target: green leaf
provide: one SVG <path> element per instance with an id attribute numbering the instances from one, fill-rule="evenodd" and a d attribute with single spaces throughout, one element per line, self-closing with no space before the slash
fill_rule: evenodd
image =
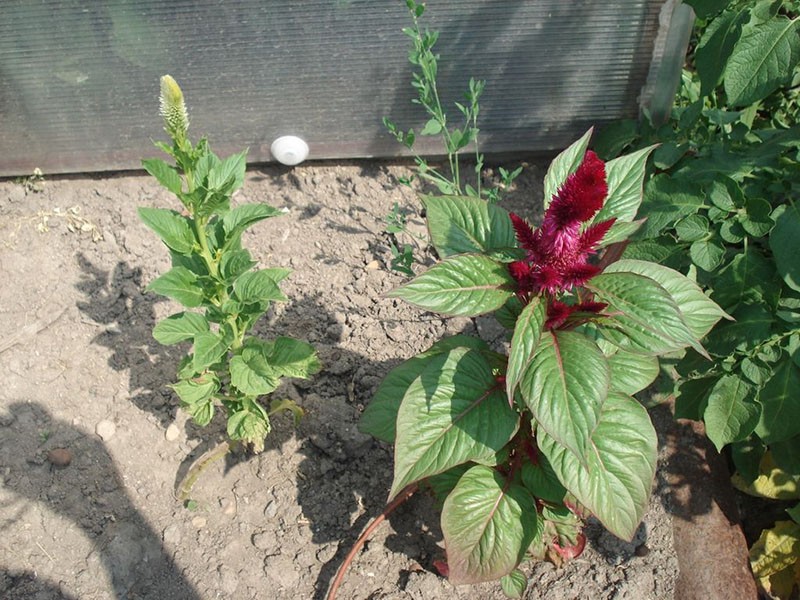
<path id="1" fill-rule="evenodd" d="M 648 157 L 657 146 L 653 145 L 628 155 L 617 158 L 606 163 L 605 167 L 608 187 L 608 195 L 602 208 L 594 217 L 593 222 L 598 223 L 613 218 L 619 221 L 631 221 L 635 218 L 643 197 L 643 184 Z"/>
<path id="2" fill-rule="evenodd" d="M 627 352 L 621 349 L 607 358 L 611 372 L 610 385 L 612 389 L 631 396 L 644 389 L 654 382 L 659 372 L 659 362 L 656 357 Z"/>
<path id="3" fill-rule="evenodd" d="M 487 253 L 491 251 L 516 247 L 516 239 L 514 230 L 507 212 L 503 209 L 480 199 L 457 196 L 424 196 L 422 200 L 426 210 L 426 217 L 431 240 L 439 255 L 443 258 L 456 254 L 469 253 Z"/>
<path id="4" fill-rule="evenodd" d="M 770 204 L 763 198 L 747 198 L 746 205 L 746 214 L 740 218 L 740 222 L 744 230 L 753 237 L 761 237 L 769 233 L 775 224 L 770 215 L 772 209 Z"/>
<path id="5" fill-rule="evenodd" d="M 685 4 L 687 4 L 693 8 L 697 17 L 703 19 L 713 16 L 725 8 L 730 4 L 730 0 L 685 0 Z"/>
<path id="6" fill-rule="evenodd" d="M 494 464 L 497 454 L 513 436 L 518 426 L 518 416 L 509 406 L 503 389 L 494 376 L 492 367 L 479 351 L 461 347 L 432 357 L 424 369 L 408 388 L 397 413 L 394 477 L 390 497 L 394 496 L 407 485 L 469 461 L 485 464 Z"/>
<path id="7" fill-rule="evenodd" d="M 796 366 L 788 360 L 781 360 L 773 375 L 760 391 L 758 399 L 762 406 L 761 418 L 755 431 L 766 444 L 784 441 L 800 433 L 800 400 L 797 395 L 800 388 L 800 372 Z"/>
<path id="8" fill-rule="evenodd" d="M 780 15 L 770 21 L 745 31 L 735 46 L 726 66 L 724 74 L 724 87 L 730 106 L 745 106 L 761 100 L 780 87 L 789 77 L 800 59 L 800 36 L 798 36 L 798 19 L 791 20 Z"/>
<path id="9" fill-rule="evenodd" d="M 712 298 L 724 309 L 729 312 L 733 311 L 741 304 L 755 304 L 763 302 L 770 288 L 774 287 L 774 280 L 775 270 L 773 266 L 754 245 L 748 245 L 745 249 L 737 254 L 728 265 L 724 267 L 713 281 Z"/>
<path id="10" fill-rule="evenodd" d="M 543 455 L 539 455 L 537 465 L 527 461 L 523 463 L 521 474 L 521 478 L 524 485 L 534 497 L 552 503 L 558 504 L 563 502 L 566 490 L 559 480 L 548 461 Z"/>
<path id="11" fill-rule="evenodd" d="M 707 338 L 707 342 L 710 352 L 718 356 L 725 356 L 737 349 L 751 348 L 769 338 L 774 321 L 773 315 L 760 305 L 745 305 L 733 313 L 734 322 L 722 324 L 714 329 Z"/>
<path id="12" fill-rule="evenodd" d="M 526 551 L 536 534 L 537 511 L 534 499 L 522 486 L 509 482 L 498 472 L 485 466 L 476 465 L 465 473 L 444 503 L 441 519 L 449 570 L 449 580 L 455 585 L 496 580 L 512 572 L 524 557 Z"/>
<path id="13" fill-rule="evenodd" d="M 691 244 L 690 249 L 690 256 L 693 263 L 700 268 L 707 272 L 714 272 L 724 259 L 725 249 L 719 243 L 713 240 L 698 240 Z"/>
<path id="14" fill-rule="evenodd" d="M 207 186 L 209 190 L 218 190 L 228 196 L 241 187 L 244 181 L 246 168 L 246 161 L 247 149 L 227 158 L 211 168 L 208 174 Z"/>
<path id="15" fill-rule="evenodd" d="M 423 128 L 419 133 L 420 135 L 427 136 L 433 136 L 437 135 L 442 132 L 442 127 L 441 123 L 437 120 L 432 118 L 433 119 L 428 120 Z"/>
<path id="16" fill-rule="evenodd" d="M 681 178 L 677 178 L 664 174 L 659 174 L 652 178 L 646 185 L 642 207 L 642 213 L 647 215 L 647 220 L 640 231 L 640 238 L 652 238 L 658 236 L 662 231 L 682 218 L 695 213 L 702 207 L 704 198 L 702 189 L 699 185 Z"/>
<path id="17" fill-rule="evenodd" d="M 379 386 L 374 396 L 362 414 L 359 424 L 359 430 L 387 442 L 394 443 L 396 434 L 395 425 L 398 411 L 403 398 L 411 385 L 427 367 L 430 358 L 438 354 L 460 347 L 465 347 L 480 350 L 489 350 L 488 346 L 481 339 L 460 335 L 440 340 L 428 350 L 402 363 L 390 371 Z"/>
<path id="18" fill-rule="evenodd" d="M 622 394 L 611 392 L 603 406 L 599 422 L 593 433 L 589 450 L 585 456 L 576 456 L 541 429 L 537 433 L 538 445 L 548 459 L 562 483 L 611 533 L 627 540 L 632 539 L 647 507 L 655 474 L 657 451 L 657 437 L 647 412 L 637 401 Z"/>
<path id="19" fill-rule="evenodd" d="M 232 385 L 242 393 L 249 396 L 256 396 L 268 394 L 276 389 L 280 380 L 280 375 L 273 370 L 266 357 L 256 348 L 245 348 L 241 355 L 233 356 L 230 361 L 229 365 Z"/>
<path id="20" fill-rule="evenodd" d="M 163 187 L 174 194 L 180 197 L 182 190 L 182 181 L 180 176 L 174 168 L 161 159 L 147 159 L 142 161 L 143 168 L 151 175 L 156 178 Z"/>
<path id="21" fill-rule="evenodd" d="M 710 392 L 706 408 L 703 415 L 708 437 L 714 444 L 718 451 L 728 444 L 746 439 L 755 428 L 760 416 L 760 407 L 754 400 L 752 386 L 740 378 L 734 375 L 726 375 L 718 380 Z"/>
<path id="22" fill-rule="evenodd" d="M 543 334 L 531 362 L 520 383 L 520 393 L 539 426 L 539 431 L 544 430 L 556 441 L 578 456 L 584 456 L 592 433 L 597 425 L 602 405 L 608 393 L 610 382 L 610 371 L 606 358 L 594 342 L 585 335 L 569 331 L 548 331 Z"/>
<path id="23" fill-rule="evenodd" d="M 264 439 L 271 429 L 270 422 L 268 416 L 261 406 L 252 400 L 248 402 L 244 402 L 241 409 L 235 412 L 230 413 L 227 422 L 227 434 L 233 440 L 241 440 L 247 443 L 253 444 L 254 450 L 259 453 L 264 447 Z"/>
<path id="24" fill-rule="evenodd" d="M 577 170 L 582 162 L 587 149 L 593 130 L 589 129 L 581 138 L 572 144 L 558 155 L 552 162 L 549 167 L 544 179 L 544 208 L 546 209 L 554 196 L 558 193 L 559 188 L 564 184 L 568 176 Z"/>
<path id="25" fill-rule="evenodd" d="M 704 215 L 694 214 L 688 216 L 675 224 L 675 229 L 679 239 L 685 242 L 694 242 L 702 239 L 709 235 L 710 231 L 710 224 L 708 220 Z"/>
<path id="26" fill-rule="evenodd" d="M 275 339 L 269 346 L 268 362 L 275 373 L 281 376 L 305 379 L 321 370 L 321 365 L 314 347 L 307 343 L 288 337 L 281 336 Z"/>
<path id="27" fill-rule="evenodd" d="M 224 253 L 220 261 L 220 274 L 226 282 L 231 282 L 239 276 L 253 268 L 257 263 L 251 257 L 249 251 L 243 249 L 241 250 L 229 250 Z"/>
<path id="28" fill-rule="evenodd" d="M 585 286 L 597 294 L 597 299 L 610 305 L 606 312 L 615 315 L 602 321 L 600 329 L 603 337 L 625 349 L 636 352 L 657 355 L 691 346 L 701 354 L 705 352 L 688 326 L 677 304 L 669 292 L 654 279 L 631 272 L 605 272 L 591 279 Z"/>
<path id="29" fill-rule="evenodd" d="M 222 221 L 227 243 L 238 238 L 248 227 L 262 220 L 269 218 L 286 214 L 285 211 L 275 208 L 266 204 L 244 204 L 234 208 L 223 217 Z"/>
<path id="30" fill-rule="evenodd" d="M 676 386 L 675 419 L 689 419 L 697 421 L 701 420 L 708 399 L 708 395 L 718 380 L 716 377 L 704 377 L 702 378 L 690 379 L 678 382 Z"/>
<path id="31" fill-rule="evenodd" d="M 213 417 L 214 411 L 214 396 L 220 388 L 219 382 L 213 374 L 205 374 L 191 380 L 184 380 L 170 386 L 174 389 L 181 401 L 182 406 L 187 410 L 197 424 L 202 427 L 207 425 Z"/>
<path id="32" fill-rule="evenodd" d="M 525 306 L 516 321 L 513 334 L 506 375 L 506 392 L 510 402 L 513 403 L 516 388 L 527 370 L 534 356 L 540 340 L 546 318 L 546 307 L 539 297 L 535 297 Z"/>
<path id="33" fill-rule="evenodd" d="M 504 594 L 509 598 L 518 599 L 522 598 L 527 587 L 528 583 L 527 577 L 519 569 L 515 569 L 508 574 L 503 576 L 500 580 L 501 588 Z"/>
<path id="34" fill-rule="evenodd" d="M 507 266 L 485 256 L 476 254 L 462 254 L 450 257 L 404 285 L 389 292 L 388 296 L 402 299 L 422 309 L 453 316 L 477 316 L 499 309 L 513 294 L 515 283 L 508 270 Z"/>
<path id="35" fill-rule="evenodd" d="M 194 341 L 193 365 L 196 372 L 201 372 L 208 367 L 218 362 L 227 352 L 232 341 L 228 335 L 211 332 L 203 332 L 195 335 Z"/>
<path id="36" fill-rule="evenodd" d="M 198 277 L 193 273 L 184 267 L 174 267 L 150 283 L 147 287 L 147 291 L 151 291 L 173 299 L 179 302 L 189 308 L 197 307 L 201 305 L 204 299 L 204 294 L 203 290 L 197 283 Z"/>
<path id="37" fill-rule="evenodd" d="M 185 340 L 193 338 L 195 334 L 204 332 L 209 330 L 209 323 L 203 315 L 192 312 L 182 312 L 170 316 L 158 322 L 153 329 L 153 337 L 160 343 L 164 345 L 169 345 L 178 343 Z"/>
<path id="38" fill-rule="evenodd" d="M 186 255 L 191 254 L 196 242 L 190 220 L 173 210 L 154 208 L 140 207 L 137 211 L 144 224 L 158 235 L 165 245 L 177 253 Z"/>
<path id="39" fill-rule="evenodd" d="M 787 204 L 783 211 L 777 214 L 776 223 L 769 237 L 769 244 L 774 256 L 778 272 L 788 286 L 795 291 L 800 291 L 800 263 L 798 249 L 800 245 L 800 211 L 797 204 Z"/>
<path id="40" fill-rule="evenodd" d="M 749 17 L 749 10 L 746 6 L 736 10 L 729 10 L 710 21 L 703 34 L 695 53 L 695 61 L 697 72 L 701 81 L 701 95 L 706 96 L 710 94 L 718 84 L 733 49 L 740 38 L 742 27 Z"/>
<path id="41" fill-rule="evenodd" d="M 286 297 L 281 291 L 275 279 L 274 273 L 268 270 L 261 270 L 247 272 L 241 275 L 234 281 L 233 286 L 236 296 L 243 304 L 264 303 L 272 301 L 287 301 Z"/>

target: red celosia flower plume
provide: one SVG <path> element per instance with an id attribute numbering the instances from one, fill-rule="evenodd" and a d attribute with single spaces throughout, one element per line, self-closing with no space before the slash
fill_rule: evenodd
<path id="1" fill-rule="evenodd" d="M 608 192 L 604 164 L 593 151 L 588 151 L 578 169 L 570 175 L 549 204 L 540 227 L 535 230 L 524 220 L 515 214 L 510 215 L 519 244 L 527 253 L 525 260 L 510 263 L 509 269 L 517 284 L 517 294 L 526 299 L 529 295 L 545 292 L 552 294 L 569 290 L 584 283 L 599 272 L 599 268 L 589 263 L 588 258 L 596 251 L 596 246 L 614 223 L 613 219 L 590 226 L 581 232 L 582 225 L 591 220 L 602 207 Z"/>

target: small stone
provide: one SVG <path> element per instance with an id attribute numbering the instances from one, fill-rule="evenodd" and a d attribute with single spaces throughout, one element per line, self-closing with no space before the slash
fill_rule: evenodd
<path id="1" fill-rule="evenodd" d="M 316 556 L 317 560 L 322 563 L 326 563 L 332 559 L 333 559 L 337 552 L 337 548 L 335 544 L 326 544 L 317 551 Z"/>
<path id="2" fill-rule="evenodd" d="M 165 439 L 169 442 L 173 442 L 177 440 L 180 436 L 180 430 L 176 424 L 172 423 L 167 428 L 165 434 Z"/>
<path id="3" fill-rule="evenodd" d="M 200 516 L 196 516 L 191 519 L 191 525 L 197 529 L 202 529 L 207 523 L 207 518 Z"/>
<path id="4" fill-rule="evenodd" d="M 72 460 L 72 454 L 70 450 L 65 448 L 57 448 L 49 451 L 47 454 L 48 461 L 53 465 L 59 467 L 68 467 Z"/>
<path id="5" fill-rule="evenodd" d="M 12 413 L 6 409 L 0 409 L 0 426 L 7 427 L 11 425 L 15 421 L 15 417 L 13 413 Z"/>
<path id="6" fill-rule="evenodd" d="M 115 434 L 116 430 L 116 426 L 112 421 L 104 419 L 98 422 L 95 427 L 95 432 L 102 440 L 107 441 L 111 439 Z"/>
<path id="7" fill-rule="evenodd" d="M 380 268 L 380 264 L 377 260 L 373 260 L 368 263 L 365 267 L 366 270 L 376 270 Z"/>
<path id="8" fill-rule="evenodd" d="M 647 545 L 643 543 L 636 547 L 635 551 L 634 552 L 637 557 L 644 557 L 648 555 L 650 551 L 650 550 Z"/>
<path id="9" fill-rule="evenodd" d="M 220 500 L 220 506 L 224 515 L 231 516 L 236 515 L 237 511 L 237 504 L 235 499 L 231 498 L 225 498 Z"/>
<path id="10" fill-rule="evenodd" d="M 182 535 L 181 534 L 180 528 L 177 523 L 172 523 L 165 528 L 162 533 L 162 538 L 165 544 L 172 546 L 176 546 L 180 543 Z"/>
<path id="11" fill-rule="evenodd" d="M 268 518 L 272 519 L 277 515 L 278 505 L 275 500 L 270 500 L 265 507 L 264 511 L 264 515 Z"/>

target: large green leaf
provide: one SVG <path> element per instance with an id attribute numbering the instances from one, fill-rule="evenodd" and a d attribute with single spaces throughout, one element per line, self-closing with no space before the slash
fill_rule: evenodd
<path id="1" fill-rule="evenodd" d="M 159 236 L 166 246 L 177 253 L 186 255 L 191 254 L 196 242 L 189 219 L 172 210 L 156 208 L 140 207 L 137 211 L 142 222 Z"/>
<path id="2" fill-rule="evenodd" d="M 729 323 L 724 323 L 714 329 L 709 335 L 706 342 L 711 353 L 718 356 L 727 356 L 737 349 L 744 350 L 752 348 L 770 337 L 775 318 L 773 314 L 758 303 L 757 305 L 745 305 L 733 313 L 734 321 Z"/>
<path id="3" fill-rule="evenodd" d="M 447 556 L 450 581 L 455 584 L 476 583 L 495 580 L 512 572 L 524 557 L 528 547 L 534 540 L 536 533 L 537 510 L 535 500 L 525 488 L 509 481 L 494 469 L 479 464 L 469 469 L 459 480 L 455 488 L 445 501 L 442 510 L 441 522 Z"/>
<path id="4" fill-rule="evenodd" d="M 767 444 L 784 441 L 800 433 L 800 371 L 790 360 L 781 360 L 773 375 L 760 391 L 758 399 L 762 406 L 761 418 L 756 429 L 756 434 Z"/>
<path id="5" fill-rule="evenodd" d="M 546 209 L 554 196 L 558 193 L 559 189 L 565 182 L 568 176 L 577 170 L 582 162 L 587 149 L 593 130 L 589 129 L 581 138 L 572 144 L 558 155 L 551 163 L 546 173 L 544 180 L 544 191 L 543 195 L 544 207 Z"/>
<path id="6" fill-rule="evenodd" d="M 448 315 L 459 316 L 476 316 L 499 309 L 513 294 L 515 283 L 506 265 L 479 254 L 463 254 L 448 258 L 406 284 L 389 292 L 388 296 L 400 298 L 423 309 Z"/>
<path id="7" fill-rule="evenodd" d="M 771 261 L 764 257 L 761 250 L 749 244 L 745 249 L 737 254 L 728 265 L 723 268 L 712 282 L 712 298 L 726 311 L 732 312 L 741 304 L 755 304 L 762 303 L 775 284 L 775 269 Z"/>
<path id="8" fill-rule="evenodd" d="M 608 188 L 608 195 L 602 208 L 592 220 L 596 223 L 615 218 L 619 221 L 631 221 L 635 218 L 643 197 L 643 183 L 646 170 L 647 158 L 657 146 L 650 146 L 643 149 L 610 161 L 605 165 Z"/>
<path id="9" fill-rule="evenodd" d="M 246 272 L 239 276 L 235 281 L 233 285 L 236 296 L 241 302 L 246 304 L 255 303 L 265 303 L 271 301 L 286 301 L 287 299 L 280 289 L 273 273 L 269 270 L 263 270 Z"/>
<path id="10" fill-rule="evenodd" d="M 651 278 L 660 284 L 670 295 L 678 307 L 686 324 L 697 339 L 702 339 L 721 318 L 730 318 L 717 304 L 705 295 L 698 285 L 688 278 L 675 270 L 652 262 L 627 259 L 623 259 L 608 266 L 604 272 L 608 273 L 617 272 L 631 272 Z"/>
<path id="11" fill-rule="evenodd" d="M 398 411 L 396 429 L 394 480 L 390 494 L 392 498 L 407 485 L 432 475 L 443 472 L 456 465 L 471 461 L 483 464 L 494 464 L 495 456 L 513 436 L 518 426 L 518 415 L 509 407 L 503 387 L 497 380 L 490 364 L 479 351 L 461 347 L 432 357 L 417 379 L 409 386 Z"/>
<path id="12" fill-rule="evenodd" d="M 199 426 L 206 426 L 213 418 L 215 402 L 215 395 L 221 386 L 215 375 L 208 373 L 194 379 L 180 381 L 171 386 L 180 398 L 181 404 L 189 413 Z"/>
<path id="13" fill-rule="evenodd" d="M 259 348 L 250 347 L 243 350 L 241 354 L 231 358 L 229 365 L 232 385 L 245 395 L 256 396 L 267 394 L 275 390 L 279 383 L 280 377 L 273 369 Z"/>
<path id="14" fill-rule="evenodd" d="M 546 304 L 538 297 L 534 297 L 524 308 L 517 319 L 515 324 L 508 361 L 506 376 L 506 391 L 509 401 L 513 404 L 514 395 L 517 387 L 532 361 L 540 340 L 546 318 Z"/>
<path id="15" fill-rule="evenodd" d="M 182 189 L 182 181 L 180 176 L 174 168 L 161 159 L 147 159 L 142 161 L 142 166 L 147 172 L 158 180 L 160 184 L 175 195 L 180 196 Z"/>
<path id="16" fill-rule="evenodd" d="M 285 211 L 278 209 L 266 204 L 244 204 L 234 208 L 223 217 L 222 221 L 227 240 L 229 241 L 238 239 L 242 232 L 247 229 L 250 225 L 265 219 L 285 214 Z"/>
<path id="17" fill-rule="evenodd" d="M 169 345 L 193 338 L 195 334 L 209 330 L 209 324 L 205 317 L 199 313 L 189 312 L 180 312 L 158 322 L 153 329 L 153 336 L 160 344 Z"/>
<path id="18" fill-rule="evenodd" d="M 724 87 L 730 106 L 746 106 L 763 99 L 790 78 L 793 70 L 800 60 L 800 36 L 798 32 L 799 19 L 791 20 L 782 16 L 777 16 L 769 21 L 747 30 L 735 46 L 724 71 Z"/>
<path id="19" fill-rule="evenodd" d="M 652 278 L 629 272 L 610 272 L 598 275 L 587 282 L 586 287 L 596 293 L 598 300 L 607 303 L 610 307 L 605 311 L 614 315 L 602 322 L 601 331 L 604 337 L 626 349 L 637 352 L 657 355 L 691 346 L 701 353 L 705 352 L 686 323 L 677 304 L 668 291 Z"/>
<path id="20" fill-rule="evenodd" d="M 507 211 L 483 200 L 470 197 L 452 196 L 423 196 L 423 201 L 426 211 L 426 218 L 431 240 L 441 258 L 462 253 L 487 253 L 493 250 L 512 248 L 516 246 L 516 236 Z"/>
<path id="21" fill-rule="evenodd" d="M 480 339 L 468 336 L 459 335 L 441 340 L 435 344 L 428 350 L 402 363 L 390 371 L 381 383 L 376 391 L 374 396 L 362 414 L 359 424 L 359 430 L 387 442 L 394 443 L 396 434 L 396 420 L 398 411 L 403 398 L 411 385 L 426 368 L 430 358 L 438 354 L 460 347 L 464 347 L 482 350 L 489 350 L 488 346 Z"/>
<path id="22" fill-rule="evenodd" d="M 560 444 L 568 448 L 578 456 L 585 456 L 591 435 L 597 425 L 602 405 L 608 393 L 610 382 L 610 370 L 605 357 L 596 344 L 585 335 L 569 331 L 548 331 L 543 334 L 529 366 L 524 373 L 520 385 L 520 394 L 531 411 L 540 430 L 544 430 Z"/>
<path id="23" fill-rule="evenodd" d="M 566 490 L 560 481 L 547 460 L 543 455 L 539 455 L 536 464 L 526 461 L 522 464 L 521 475 L 522 483 L 536 498 L 556 504 L 562 503 L 566 494 Z"/>
<path id="24" fill-rule="evenodd" d="M 264 439 L 271 429 L 269 418 L 265 410 L 253 400 L 245 399 L 237 411 L 229 413 L 227 424 L 227 434 L 233 440 L 240 440 L 252 444 L 256 453 L 264 449 Z"/>
<path id="25" fill-rule="evenodd" d="M 739 39 L 742 27 L 749 17 L 749 7 L 742 7 L 737 10 L 726 11 L 714 19 L 710 21 L 703 34 L 695 53 L 695 62 L 697 71 L 701 81 L 701 95 L 707 95 L 711 93 L 719 82 L 734 46 Z"/>
<path id="26" fill-rule="evenodd" d="M 265 344 L 267 359 L 273 371 L 280 376 L 299 378 L 307 378 L 320 370 L 321 364 L 313 346 L 305 342 L 288 337 L 280 336 L 273 341 Z"/>
<path id="27" fill-rule="evenodd" d="M 742 379 L 735 375 L 726 375 L 719 379 L 710 392 L 703 416 L 708 436 L 719 452 L 727 444 L 745 439 L 750 435 L 757 425 L 761 411 L 759 406 L 754 400 L 752 386 Z"/>
<path id="28" fill-rule="evenodd" d="M 593 434 L 589 450 L 584 457 L 577 456 L 542 430 L 537 431 L 538 444 L 561 481 L 577 500 L 599 519 L 610 532 L 624 539 L 631 540 L 647 507 L 655 472 L 657 455 L 657 437 L 647 411 L 632 398 L 612 391 L 604 403 L 599 422 Z"/>
<path id="29" fill-rule="evenodd" d="M 229 348 L 232 341 L 231 337 L 226 333 L 217 333 L 208 331 L 196 334 L 194 340 L 193 366 L 196 372 L 201 372 L 206 368 L 216 363 L 225 355 Z"/>
<path id="30" fill-rule="evenodd" d="M 147 287 L 147 291 L 151 291 L 173 299 L 190 308 L 197 307 L 202 304 L 204 297 L 203 289 L 197 284 L 198 276 L 186 268 L 178 266 L 171 269 L 150 283 Z"/>
<path id="31" fill-rule="evenodd" d="M 632 353 L 620 349 L 607 358 L 611 373 L 611 388 L 628 395 L 632 395 L 644 389 L 654 382 L 659 372 L 659 362 L 657 357 L 642 354 Z"/>
<path id="32" fill-rule="evenodd" d="M 246 160 L 247 150 L 230 156 L 212 167 L 208 173 L 207 186 L 209 190 L 218 190 L 226 195 L 230 195 L 243 184 L 246 170 Z"/>
<path id="33" fill-rule="evenodd" d="M 658 174 L 646 184 L 641 213 L 647 216 L 647 220 L 639 233 L 640 238 L 653 238 L 658 236 L 662 231 L 682 218 L 695 213 L 702 207 L 704 196 L 700 186 L 684 178 L 678 179 L 665 174 Z"/>
<path id="34" fill-rule="evenodd" d="M 769 237 L 769 244 L 774 256 L 778 272 L 788 286 L 796 291 L 800 291 L 800 254 L 798 250 L 800 246 L 800 209 L 797 204 L 787 204 L 777 217 L 775 226 Z"/>

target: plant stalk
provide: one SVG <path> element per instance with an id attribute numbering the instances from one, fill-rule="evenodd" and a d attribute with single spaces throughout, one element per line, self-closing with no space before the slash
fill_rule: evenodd
<path id="1" fill-rule="evenodd" d="M 418 489 L 418 485 L 414 483 L 404 488 L 396 498 L 386 505 L 382 513 L 375 518 L 364 530 L 356 541 L 340 566 L 328 592 L 325 600 L 335 600 L 337 592 L 352 561 L 375 530 L 391 513 L 410 498 Z"/>

